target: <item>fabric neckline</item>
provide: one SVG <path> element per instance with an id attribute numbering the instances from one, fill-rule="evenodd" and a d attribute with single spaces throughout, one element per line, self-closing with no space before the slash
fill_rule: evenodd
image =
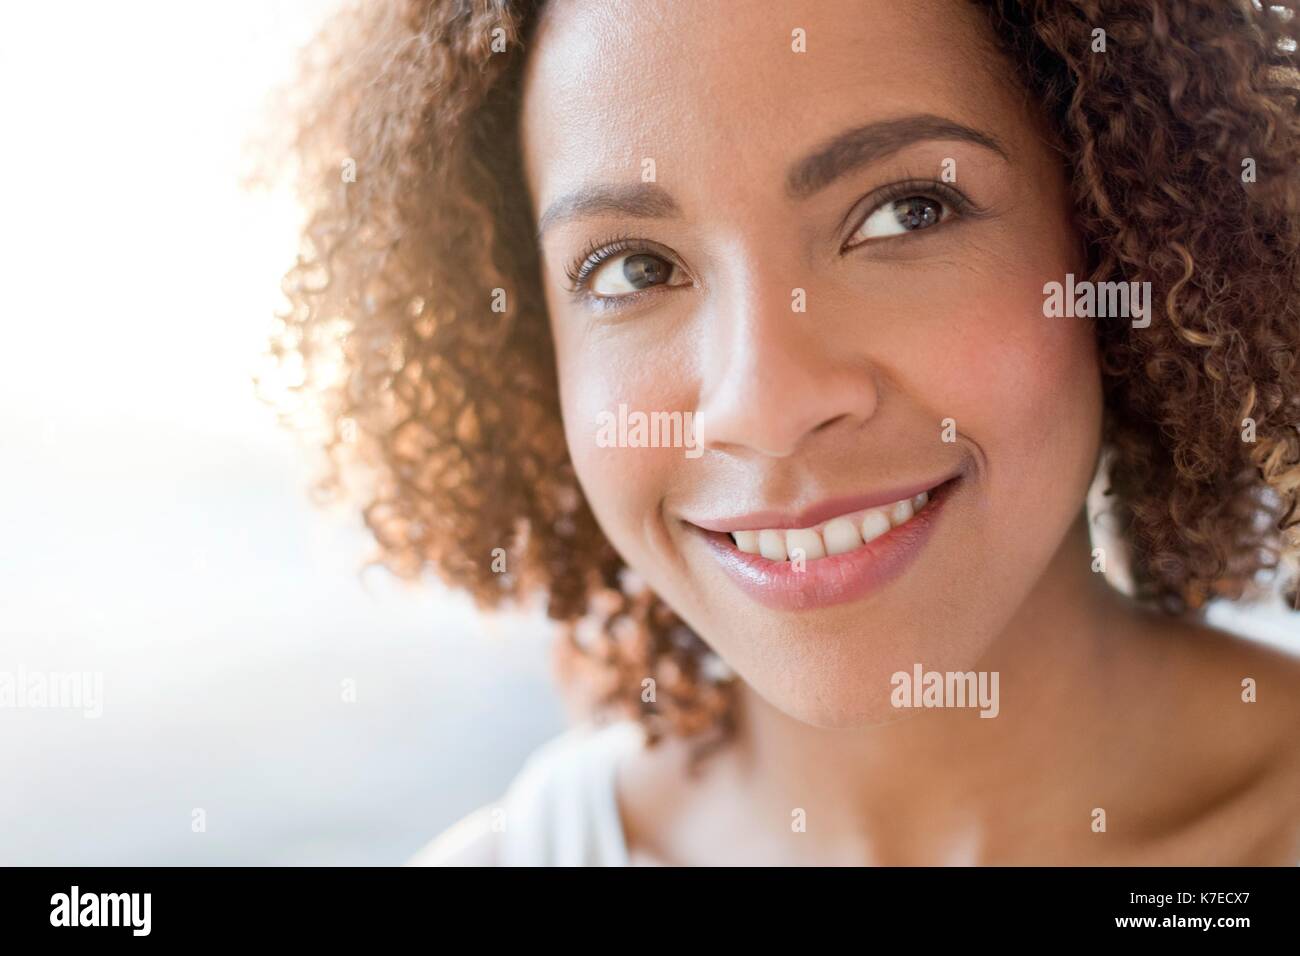
<path id="1" fill-rule="evenodd" d="M 605 737 L 602 741 L 601 758 L 593 769 L 594 805 L 598 814 L 594 821 L 595 837 L 600 845 L 600 856 L 611 866 L 629 866 L 630 854 L 618 799 L 617 780 L 620 758 L 644 742 L 644 732 L 638 724 L 626 720 L 613 723 L 597 729 L 596 733 Z"/>

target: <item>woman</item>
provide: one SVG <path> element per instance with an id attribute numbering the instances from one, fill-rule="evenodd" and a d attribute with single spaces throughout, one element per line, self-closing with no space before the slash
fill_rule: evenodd
<path id="1" fill-rule="evenodd" d="M 622 720 L 572 731 L 536 754 L 505 796 L 426 847 L 418 863 L 1277 864 L 1300 860 L 1300 665 L 1200 621 L 1210 600 L 1252 600 L 1284 584 L 1295 555 L 1300 463 L 1300 191 L 1294 7 L 1213 0 L 1026 0 L 1019 2 L 832 0 L 757 5 L 648 2 L 442 0 L 377 4 L 340 18 L 320 41 L 298 141 L 311 216 L 304 255 L 290 275 L 282 353 L 302 367 L 336 425 L 330 451 L 369 480 L 366 518 L 391 569 L 410 576 L 429 566 L 488 606 L 540 594 L 565 631 L 569 680 Z M 1106 527 L 1089 523 L 1085 499 L 1099 475 Z"/>

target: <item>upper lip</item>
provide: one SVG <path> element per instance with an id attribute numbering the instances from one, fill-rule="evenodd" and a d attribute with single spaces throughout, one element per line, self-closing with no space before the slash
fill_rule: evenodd
<path id="1" fill-rule="evenodd" d="M 955 473 L 938 480 L 931 480 L 875 490 L 863 494 L 825 499 L 796 512 L 772 510 L 755 511 L 739 515 L 715 518 L 685 518 L 692 524 L 709 531 L 724 533 L 745 530 L 803 529 L 812 527 L 837 516 L 891 504 L 935 489 L 955 477 Z"/>

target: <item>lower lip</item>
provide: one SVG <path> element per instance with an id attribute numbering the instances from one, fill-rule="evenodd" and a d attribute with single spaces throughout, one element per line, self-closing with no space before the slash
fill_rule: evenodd
<path id="1" fill-rule="evenodd" d="M 960 479 L 954 479 L 934 489 L 927 505 L 906 523 L 848 553 L 805 561 L 803 570 L 795 571 L 793 562 L 769 560 L 761 556 L 740 551 L 728 534 L 699 530 L 715 554 L 723 568 L 743 590 L 761 604 L 775 610 L 809 610 L 857 600 L 881 588 L 903 572 L 918 555 L 930 537 L 940 516 Z"/>

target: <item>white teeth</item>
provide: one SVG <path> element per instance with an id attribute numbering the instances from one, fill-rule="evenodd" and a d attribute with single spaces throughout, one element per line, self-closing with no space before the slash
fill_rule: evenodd
<path id="1" fill-rule="evenodd" d="M 730 534 L 737 549 L 743 553 L 759 555 L 771 561 L 786 561 L 801 557 L 806 560 L 815 560 L 852 551 L 882 536 L 892 529 L 904 524 L 929 504 L 929 493 L 922 492 L 910 498 L 898 501 L 886 506 L 869 509 L 831 519 L 819 527 L 787 530 L 773 529 L 735 531 Z"/>
<path id="2" fill-rule="evenodd" d="M 784 534 L 778 530 L 761 530 L 759 534 L 759 552 L 765 558 L 775 561 L 787 561 L 787 549 Z"/>
<path id="3" fill-rule="evenodd" d="M 904 523 L 912 517 L 914 513 L 912 502 L 909 500 L 904 500 L 891 505 L 889 509 L 889 518 L 892 525 L 896 527 Z"/>
<path id="4" fill-rule="evenodd" d="M 827 553 L 822 538 L 815 529 L 796 529 L 787 531 L 785 537 L 786 546 L 793 556 L 797 549 L 802 551 L 805 560 L 812 560 L 825 557 Z"/>
<path id="5" fill-rule="evenodd" d="M 891 524 L 889 517 L 882 511 L 878 509 L 874 509 L 867 512 L 862 523 L 861 536 L 864 543 L 872 541 L 890 530 Z"/>
<path id="6" fill-rule="evenodd" d="M 854 550 L 862 544 L 862 540 L 853 522 L 845 518 L 836 518 L 827 523 L 823 530 L 823 536 L 825 540 L 827 555 L 838 555 Z"/>

